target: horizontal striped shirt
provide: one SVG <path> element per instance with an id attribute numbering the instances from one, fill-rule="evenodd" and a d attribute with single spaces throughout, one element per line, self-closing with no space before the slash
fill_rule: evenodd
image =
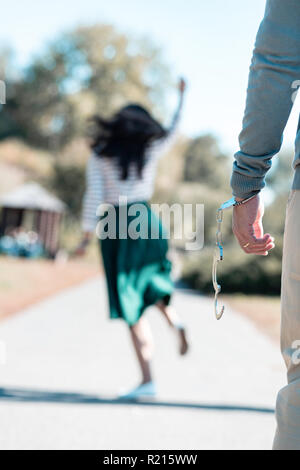
<path id="1" fill-rule="evenodd" d="M 107 203 L 115 205 L 119 204 L 120 198 L 126 198 L 127 203 L 142 201 L 147 201 L 152 197 L 154 186 L 157 164 L 160 156 L 164 154 L 173 143 L 175 137 L 182 106 L 182 99 L 181 99 L 177 110 L 173 118 L 172 123 L 165 137 L 156 141 L 150 145 L 146 152 L 145 161 L 141 176 L 138 175 L 136 166 L 133 162 L 129 167 L 127 180 L 121 179 L 121 169 L 118 163 L 117 159 L 93 154 L 89 157 L 86 173 L 86 191 L 83 198 L 82 227 L 83 231 L 88 232 L 92 232 L 95 228 L 97 221 L 97 208 L 102 203 Z"/>

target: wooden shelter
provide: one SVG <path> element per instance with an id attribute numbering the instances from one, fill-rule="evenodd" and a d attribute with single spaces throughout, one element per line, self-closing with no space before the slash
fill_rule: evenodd
<path id="1" fill-rule="evenodd" d="M 22 227 L 26 230 L 35 232 L 39 235 L 39 239 L 48 255 L 53 258 L 58 250 L 59 240 L 59 228 L 62 216 L 65 209 L 65 204 L 36 183 L 27 183 L 8 193 L 0 197 L 1 216 L 0 223 L 0 236 L 4 235 L 15 228 Z"/>

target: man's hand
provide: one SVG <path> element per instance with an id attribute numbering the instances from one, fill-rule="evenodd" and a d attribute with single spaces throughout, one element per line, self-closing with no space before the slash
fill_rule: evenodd
<path id="1" fill-rule="evenodd" d="M 233 212 L 233 231 L 242 249 L 248 254 L 253 254 L 267 256 L 269 251 L 274 248 L 274 238 L 269 234 L 264 234 L 262 220 L 264 212 L 264 206 L 258 194 L 257 196 L 242 205 L 234 207 Z M 242 199 L 236 198 L 238 200 Z"/>

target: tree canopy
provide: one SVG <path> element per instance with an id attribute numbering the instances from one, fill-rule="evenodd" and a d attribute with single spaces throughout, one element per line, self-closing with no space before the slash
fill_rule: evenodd
<path id="1" fill-rule="evenodd" d="M 109 115 L 128 101 L 137 101 L 151 108 L 163 101 L 164 90 L 170 79 L 168 69 L 163 63 L 160 51 L 147 40 L 133 40 L 118 32 L 112 25 L 98 25 L 90 27 L 81 27 L 63 34 L 50 43 L 28 66 L 17 78 L 7 77 L 7 103 L 0 111 L 0 140 L 9 136 L 19 136 L 31 145 L 52 150 L 59 150 L 77 136 L 83 133 L 86 119 L 90 114 L 98 113 Z"/>

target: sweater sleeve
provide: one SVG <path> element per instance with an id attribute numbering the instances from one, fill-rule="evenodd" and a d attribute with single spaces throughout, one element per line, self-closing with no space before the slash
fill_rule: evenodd
<path id="1" fill-rule="evenodd" d="M 264 178 L 271 165 L 272 157 L 280 151 L 283 133 L 293 105 L 294 82 L 300 79 L 300 0 L 267 0 L 265 15 L 258 32 L 250 70 L 245 111 L 242 131 L 239 137 L 240 149 L 235 155 L 231 184 L 234 196 L 247 197 L 256 194 L 265 186 Z"/>
<path id="2" fill-rule="evenodd" d="M 101 159 L 92 154 L 89 159 L 87 164 L 86 175 L 86 189 L 83 200 L 82 219 L 82 227 L 83 231 L 88 232 L 93 232 L 96 226 L 97 220 L 96 212 L 99 205 L 103 200 L 103 187 L 101 169 Z"/>

